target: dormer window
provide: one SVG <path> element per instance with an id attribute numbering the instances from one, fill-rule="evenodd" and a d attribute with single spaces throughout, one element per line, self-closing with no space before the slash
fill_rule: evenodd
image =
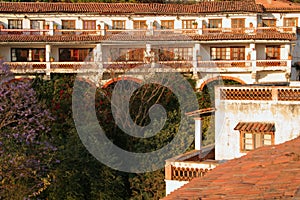
<path id="1" fill-rule="evenodd" d="M 275 127 L 274 123 L 251 122 L 239 122 L 234 129 L 240 131 L 240 151 L 243 152 L 253 150 L 260 147 L 274 144 L 274 137 Z"/>

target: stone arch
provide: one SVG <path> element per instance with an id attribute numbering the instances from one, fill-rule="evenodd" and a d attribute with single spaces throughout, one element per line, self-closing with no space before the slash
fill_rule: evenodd
<path id="1" fill-rule="evenodd" d="M 224 80 L 231 80 L 241 83 L 242 85 L 246 84 L 246 82 L 240 79 L 240 78 L 228 76 L 218 76 L 216 77 L 210 78 L 204 81 L 200 86 L 199 90 L 202 91 L 204 87 L 204 86 L 213 81 L 221 79 Z"/>
<path id="2" fill-rule="evenodd" d="M 111 84 L 121 80 L 128 80 L 133 81 L 137 83 L 141 83 L 143 81 L 137 78 L 129 77 L 119 77 L 117 78 L 113 78 L 107 81 L 102 87 L 104 89 L 106 88 Z"/>

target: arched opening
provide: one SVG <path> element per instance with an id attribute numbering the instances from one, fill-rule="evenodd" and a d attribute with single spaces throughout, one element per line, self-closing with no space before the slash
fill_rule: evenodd
<path id="1" fill-rule="evenodd" d="M 115 83 L 119 81 L 126 80 L 132 81 L 137 83 L 141 83 L 143 81 L 141 80 L 136 78 L 130 77 L 120 77 L 116 78 L 113 78 L 108 81 L 104 84 L 102 88 L 104 89 L 106 88 L 113 83 Z"/>
<path id="2" fill-rule="evenodd" d="M 241 85 L 247 84 L 244 81 L 238 78 L 229 76 L 217 76 L 219 77 L 215 77 L 208 79 L 202 83 L 199 89 L 201 91 L 203 90 L 205 86 L 211 82 L 216 81 L 220 81 L 218 82 L 223 81 L 223 82 L 225 81 L 229 84 L 231 80 L 233 84 L 230 85 L 232 85 L 236 83 L 237 84 L 243 84 Z"/>

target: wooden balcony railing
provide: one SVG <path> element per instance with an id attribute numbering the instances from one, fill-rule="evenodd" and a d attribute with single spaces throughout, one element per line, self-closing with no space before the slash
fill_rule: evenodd
<path id="1" fill-rule="evenodd" d="M 103 29 L 99 30 L 93 29 L 95 30 L 71 29 L 0 29 L 0 35 L 8 35 L 6 34 L 13 35 L 116 35 L 118 34 L 136 36 L 167 34 L 181 34 L 185 35 L 206 34 L 220 34 L 218 33 L 227 34 L 247 34 L 252 35 L 258 33 L 274 32 L 285 33 L 296 33 L 296 27 L 257 27 L 253 28 L 208 28 L 186 29 L 136 29 L 114 30 L 110 29 L 106 30 Z"/>
<path id="2" fill-rule="evenodd" d="M 251 67 L 252 65 L 252 61 L 240 60 L 221 60 L 214 60 L 212 61 L 198 61 L 198 67 L 203 68 L 201 67 L 208 68 L 212 68 L 216 67 L 221 68 L 221 67 L 223 68 L 240 67 Z"/>
<path id="3" fill-rule="evenodd" d="M 260 61 L 256 61 L 256 66 L 259 67 L 263 67 L 278 66 L 283 67 L 287 66 L 287 62 L 289 61 L 285 60 L 258 60 Z"/>
<path id="4" fill-rule="evenodd" d="M 288 70 L 291 65 L 291 60 L 259 60 L 255 61 L 243 60 L 223 60 L 221 61 L 198 61 L 196 66 L 193 65 L 193 61 L 159 61 L 152 63 L 141 61 L 124 61 L 102 62 L 5 62 L 9 69 L 22 72 L 27 71 L 47 70 L 51 72 L 59 72 L 64 73 L 65 71 L 72 72 L 72 71 L 76 72 L 82 70 L 92 71 L 96 71 L 100 69 L 109 70 L 118 70 L 138 68 L 151 68 L 164 69 L 171 68 L 182 72 L 184 71 L 189 72 L 195 69 L 202 71 L 209 70 L 217 70 L 222 69 L 228 72 L 233 71 L 249 71 L 253 70 L 254 63 L 256 65 L 256 69 L 260 71 L 273 69 Z"/>

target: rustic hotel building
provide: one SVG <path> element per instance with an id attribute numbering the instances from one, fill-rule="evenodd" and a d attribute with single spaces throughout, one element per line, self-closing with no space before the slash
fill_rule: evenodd
<path id="1" fill-rule="evenodd" d="M 285 87 L 281 85 L 296 85 L 300 76 L 296 66 L 300 60 L 300 50 L 297 39 L 300 13 L 300 4 L 282 0 L 250 0 L 240 1 L 230 1 L 202 2 L 195 4 L 148 4 L 124 3 L 0 3 L 0 56 L 6 65 L 18 76 L 42 74 L 48 77 L 56 73 L 79 73 L 97 77 L 103 88 L 119 78 L 144 78 L 139 75 L 148 72 L 162 72 L 172 69 L 196 79 L 197 89 L 201 90 L 209 82 L 218 79 L 234 80 L 242 84 L 281 84 L 277 87 L 251 86 L 236 88 L 216 88 L 216 108 L 201 110 L 188 114 L 195 118 L 195 150 L 166 161 L 166 185 L 167 194 L 196 177 L 202 176 L 225 160 L 242 156 L 247 152 L 260 146 L 281 143 L 299 136 L 300 127 L 292 121 L 299 121 L 299 87 Z M 216 134 L 215 146 L 201 147 L 201 118 L 215 113 L 216 121 L 225 120 L 225 126 L 216 122 L 216 132 L 225 133 L 221 135 Z M 281 123 L 288 118 L 289 129 Z M 251 112 L 258 109 L 262 112 L 257 115 Z M 124 75 L 129 70 L 135 72 Z"/>
<path id="2" fill-rule="evenodd" d="M 180 72 L 190 75 L 197 79 L 197 88 L 202 89 L 206 83 L 219 78 L 235 80 L 243 84 L 275 82 L 290 82 L 293 51 L 296 47 L 298 22 L 297 13 L 288 10 L 278 11 L 269 10 L 263 5 L 252 0 L 242 1 L 204 2 L 190 5 L 178 4 L 94 3 L 0 3 L 0 55 L 5 62 L 15 73 L 25 75 L 39 73 L 49 76 L 53 73 L 75 73 L 96 72 L 101 74 L 99 80 L 104 85 L 111 83 L 111 72 L 121 72 L 117 75 L 121 77 L 126 70 L 142 66 L 149 70 L 160 71 L 164 70 L 162 66 L 173 68 Z M 154 63 L 162 64 L 159 67 L 153 67 Z M 300 6 L 295 8 L 294 4 L 291 8 L 300 10 Z"/>

